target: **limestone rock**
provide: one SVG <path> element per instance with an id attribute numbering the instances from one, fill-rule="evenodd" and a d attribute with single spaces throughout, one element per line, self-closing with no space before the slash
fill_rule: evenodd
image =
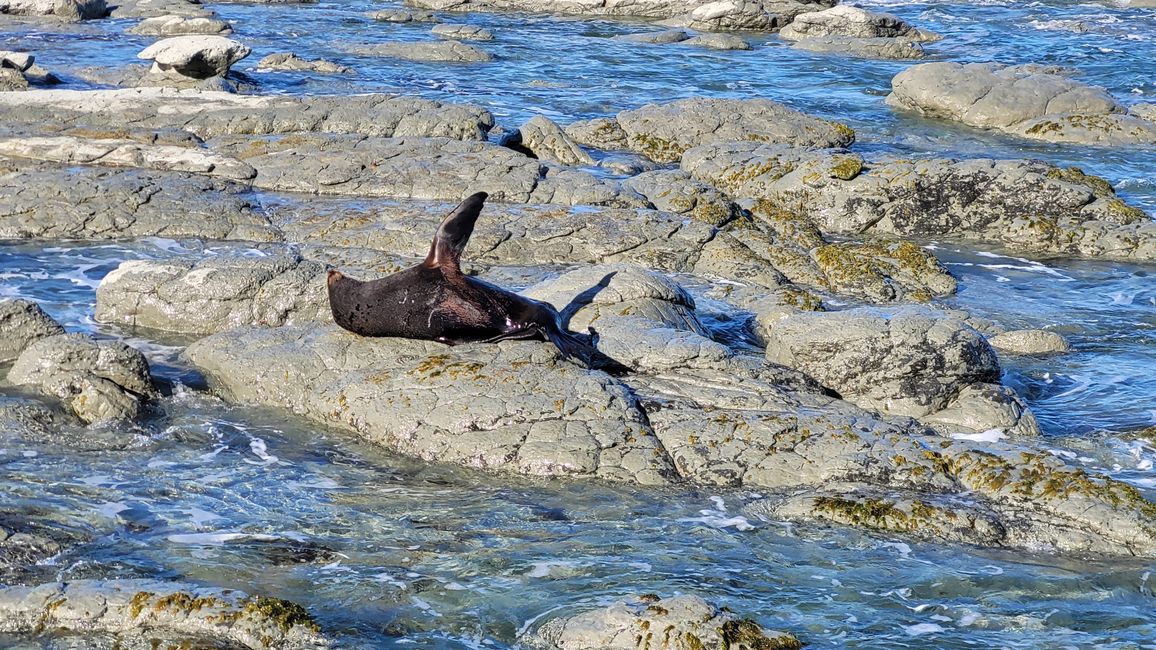
<path id="1" fill-rule="evenodd" d="M 225 75 L 233 64 L 249 55 L 251 50 L 240 42 L 220 36 L 191 35 L 168 38 L 154 43 L 138 54 L 138 58 L 154 61 L 153 72 L 174 72 L 186 77 L 201 79 Z"/>
<path id="2" fill-rule="evenodd" d="M 894 38 L 859 38 L 839 36 L 824 36 L 800 39 L 792 44 L 796 49 L 818 52 L 830 52 L 865 58 L 904 60 L 923 59 L 926 55 L 922 46 L 917 42 L 904 37 Z"/>
<path id="3" fill-rule="evenodd" d="M 324 60 L 309 60 L 300 58 L 292 53 L 274 53 L 263 58 L 258 62 L 257 69 L 262 70 L 295 71 L 306 71 L 327 74 L 349 74 L 353 72 L 352 68 Z"/>
<path id="4" fill-rule="evenodd" d="M 1044 330 L 1028 329 L 1008 331 L 988 338 L 988 342 L 998 351 L 1015 355 L 1065 353 L 1071 351 L 1071 347 L 1065 339 L 1057 333 Z"/>
<path id="5" fill-rule="evenodd" d="M 596 118 L 591 120 L 583 120 L 575 122 L 565 128 L 565 134 L 577 142 L 597 149 L 610 150 L 623 150 L 629 148 L 628 136 L 615 119 L 611 118 Z"/>
<path id="6" fill-rule="evenodd" d="M 230 24 L 217 18 L 198 16 L 186 16 L 170 14 L 145 19 L 129 30 L 130 34 L 167 37 L 187 35 L 227 35 L 233 32 Z"/>
<path id="7" fill-rule="evenodd" d="M 798 650 L 804 645 L 791 634 L 768 630 L 748 619 L 741 619 L 729 611 L 717 608 L 696 595 L 683 595 L 662 599 L 651 594 L 622 600 L 607 608 L 554 619 L 543 625 L 524 641 L 533 647 L 560 650 L 634 650 L 640 643 L 635 639 L 661 635 L 663 647 L 672 650 L 695 650 L 703 648 L 746 648 L 764 650 Z"/>
<path id="8" fill-rule="evenodd" d="M 28 89 L 29 85 L 27 78 L 18 70 L 14 68 L 4 67 L 0 67 L 0 92 L 23 91 Z"/>
<path id="9" fill-rule="evenodd" d="M 28 16 L 49 16 L 56 19 L 70 22 L 84 20 L 102 18 L 109 14 L 105 0 L 0 0 L 0 14 L 8 14 Z"/>
<path id="10" fill-rule="evenodd" d="M 256 171 L 244 162 L 199 148 L 167 145 L 147 145 L 132 140 L 103 138 L 94 139 L 65 136 L 45 137 L 22 136 L 18 137 L 0 137 L 0 156 L 34 159 L 70 165 L 93 164 L 200 173 L 235 180 L 248 180 L 256 175 Z"/>
<path id="11" fill-rule="evenodd" d="M 417 22 L 426 23 L 439 23 L 440 19 L 430 12 L 420 11 L 413 12 L 409 11 L 389 10 L 369 12 L 368 16 L 372 19 L 380 22 L 403 23 Z"/>
<path id="12" fill-rule="evenodd" d="M 660 45 L 676 43 L 688 40 L 691 35 L 684 30 L 676 29 L 657 32 L 650 32 L 635 34 L 630 34 L 615 36 L 615 40 L 645 44 Z"/>
<path id="13" fill-rule="evenodd" d="M 24 72 L 34 65 L 35 59 L 34 55 L 29 53 L 0 50 L 0 68 L 9 68 L 14 69 L 20 72 Z"/>
<path id="14" fill-rule="evenodd" d="M 938 62 L 912 66 L 892 79 L 892 92 L 887 99 L 888 105 L 981 128 L 992 128 L 1031 138 L 1084 144 L 1131 145 L 1156 143 L 1156 125 L 1136 117 L 1125 115 L 1125 109 L 1102 88 L 1090 86 L 1057 74 L 1027 66 L 1004 66 L 996 64 L 966 64 Z"/>
<path id="15" fill-rule="evenodd" d="M 89 423 L 111 420 L 132 419 L 139 414 L 144 402 L 157 396 L 145 357 L 138 351 L 120 342 L 97 341 L 84 334 L 61 334 L 37 340 L 25 348 L 9 372 L 7 380 L 16 385 L 28 385 L 45 394 L 58 398 L 80 418 Z"/>
<path id="16" fill-rule="evenodd" d="M 589 477 L 654 484 L 666 483 L 674 472 L 626 388 L 603 374 L 560 361 L 557 350 L 548 344 L 513 342 L 447 347 L 439 343 L 401 339 L 368 339 L 328 326 L 232 330 L 200 340 L 188 348 L 185 355 L 209 377 L 213 387 L 234 402 L 284 407 L 321 423 L 349 430 L 396 452 L 427 460 L 527 475 Z"/>
<path id="17" fill-rule="evenodd" d="M 0 303 L 0 362 L 15 360 L 28 345 L 40 339 L 65 333 L 64 328 L 41 309 L 37 303 L 23 299 L 2 299 Z"/>
<path id="18" fill-rule="evenodd" d="M 375 136 L 441 136 L 482 141 L 494 124 L 493 116 L 483 109 L 471 106 L 447 104 L 416 98 L 377 94 L 372 95 L 295 97 L 285 96 L 239 96 L 230 93 L 141 88 L 97 91 L 56 90 L 26 94 L 0 96 L 0 106 L 8 125 L 21 127 L 40 134 L 55 126 L 85 126 L 97 128 L 182 128 L 204 138 L 225 134 L 354 133 Z"/>
<path id="19" fill-rule="evenodd" d="M 364 56 L 378 56 L 418 62 L 437 62 L 460 63 L 489 62 L 495 60 L 492 55 L 477 47 L 455 41 L 431 41 L 427 42 L 385 43 L 354 47 L 351 51 L 356 54 Z"/>
<path id="20" fill-rule="evenodd" d="M 623 185 L 641 194 L 657 209 L 686 215 L 700 222 L 721 227 L 741 217 L 741 210 L 735 203 L 712 186 L 695 179 L 688 174 L 679 170 L 661 170 L 644 172 L 624 181 Z"/>
<path id="21" fill-rule="evenodd" d="M 838 36 L 861 38 L 887 38 L 904 37 L 917 41 L 928 41 L 939 40 L 939 36 L 916 28 L 894 15 L 874 13 L 851 5 L 838 5 L 822 11 L 800 14 L 779 32 L 780 38 L 793 41 L 817 37 Z"/>
<path id="22" fill-rule="evenodd" d="M 565 134 L 557 124 L 542 116 L 535 116 L 515 131 L 501 141 L 501 145 L 532 154 L 535 158 L 567 165 L 594 165 L 594 160 Z"/>
<path id="23" fill-rule="evenodd" d="M 237 647 L 263 650 L 328 647 L 328 643 L 308 613 L 297 604 L 273 598 L 248 596 L 238 591 L 213 589 L 187 584 L 141 579 L 100 581 L 83 579 L 29 586 L 0 586 L 0 633 L 31 633 L 46 629 L 93 638 L 103 634 L 117 634 L 116 646 L 129 648 L 148 647 L 164 643 L 167 635 L 173 635 L 177 644 L 182 638 L 195 637 L 195 644 L 207 647 Z"/>
<path id="24" fill-rule="evenodd" d="M 677 162 L 686 150 L 705 143 L 748 140 L 790 144 L 806 147 L 838 147 L 850 145 L 854 139 L 854 133 L 844 125 L 811 117 L 775 102 L 763 99 L 738 100 L 726 99 L 692 98 L 661 105 L 649 104 L 638 109 L 620 112 L 617 117 L 618 126 L 625 132 L 628 147 L 660 162 Z"/>
<path id="25" fill-rule="evenodd" d="M 1038 436 L 1040 432 L 1037 421 L 1023 399 L 1010 388 L 996 384 L 978 383 L 963 388 L 958 395 L 946 408 L 921 418 L 922 421 L 945 435 L 966 437 L 970 434 L 990 434 L 994 429 L 998 438 L 1005 435 Z"/>
<path id="26" fill-rule="evenodd" d="M 873 308 L 860 308 L 837 312 L 798 314 L 772 323 L 765 335 L 767 342 L 767 358 L 773 362 L 804 371 L 851 402 L 890 413 L 918 417 L 941 410 L 957 397 L 963 388 L 974 383 L 998 383 L 1000 369 L 995 353 L 979 333 L 962 323 L 933 310 L 905 307 L 889 312 Z"/>
<path id="27" fill-rule="evenodd" d="M 439 24 L 432 28 L 431 32 L 436 36 L 449 39 L 463 41 L 490 41 L 494 40 L 494 36 L 492 32 L 487 29 L 471 25 L 451 24 Z"/>
<path id="28" fill-rule="evenodd" d="M 685 45 L 710 49 L 723 50 L 750 50 L 752 45 L 740 37 L 731 34 L 717 33 L 707 33 L 692 37 L 682 42 Z"/>
<path id="29" fill-rule="evenodd" d="M 277 326 L 330 319 L 324 280 L 325 267 L 316 262 L 305 262 L 296 256 L 283 254 L 267 257 L 217 256 L 200 261 L 126 261 L 103 279 L 97 290 L 96 320 L 102 322 L 193 334 L 209 334 L 241 325 Z"/>

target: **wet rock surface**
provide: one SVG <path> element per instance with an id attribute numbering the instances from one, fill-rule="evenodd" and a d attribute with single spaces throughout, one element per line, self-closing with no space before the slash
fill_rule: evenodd
<path id="1" fill-rule="evenodd" d="M 1043 354 L 1068 352 L 1072 350 L 1070 344 L 1059 334 L 1045 330 L 1014 330 L 1001 333 L 988 339 L 993 348 L 1001 352 L 1012 354 Z"/>
<path id="2" fill-rule="evenodd" d="M 305 71 L 326 74 L 349 74 L 353 72 L 353 68 L 324 60 L 310 60 L 301 58 L 291 53 L 275 53 L 262 58 L 258 64 L 258 69 L 285 71 Z"/>
<path id="3" fill-rule="evenodd" d="M 186 16 L 169 14 L 145 19 L 130 29 L 129 33 L 140 35 L 168 37 L 186 35 L 227 35 L 232 33 L 232 27 L 226 22 L 217 18 L 202 16 Z"/>
<path id="4" fill-rule="evenodd" d="M 363 56 L 380 56 L 418 62 L 477 63 L 493 61 L 494 57 L 487 52 L 475 46 L 451 40 L 452 41 L 440 41 L 396 43 L 386 43 L 354 47 L 351 52 Z"/>
<path id="5" fill-rule="evenodd" d="M 0 361 L 10 361 L 16 359 L 29 344 L 40 339 L 64 333 L 64 328 L 47 314 L 33 301 L 22 299 L 2 299 L 0 303 Z"/>

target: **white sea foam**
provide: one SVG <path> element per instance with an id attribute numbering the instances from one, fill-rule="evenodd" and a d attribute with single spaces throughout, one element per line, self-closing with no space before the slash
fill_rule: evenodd
<path id="1" fill-rule="evenodd" d="M 172 543 L 198 545 L 220 545 L 232 541 L 242 540 L 265 541 L 275 541 L 282 538 L 274 535 L 227 532 L 216 532 L 214 533 L 198 533 L 176 534 L 169 535 L 166 539 Z"/>
<path id="2" fill-rule="evenodd" d="M 922 623 L 903 627 L 905 633 L 910 636 L 918 636 L 942 632 L 946 630 L 942 626 L 934 623 Z"/>

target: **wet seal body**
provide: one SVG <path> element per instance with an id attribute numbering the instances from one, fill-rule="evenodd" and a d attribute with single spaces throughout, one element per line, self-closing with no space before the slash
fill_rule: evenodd
<path id="1" fill-rule="evenodd" d="M 450 345 L 472 342 L 493 342 L 512 339 L 534 339 L 551 341 L 566 358 L 577 357 L 589 364 L 593 350 L 577 336 L 563 328 L 559 314 L 551 305 L 527 298 L 461 273 L 460 258 L 487 197 L 487 193 L 476 193 L 467 198 L 444 219 L 433 239 L 426 259 L 418 265 L 378 280 L 362 281 L 347 277 L 337 270 L 329 270 L 327 281 L 332 314 L 337 324 L 348 331 L 370 337 L 399 337 L 437 341 Z"/>

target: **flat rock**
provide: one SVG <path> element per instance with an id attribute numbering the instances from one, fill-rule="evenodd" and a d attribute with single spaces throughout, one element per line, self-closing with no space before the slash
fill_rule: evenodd
<path id="1" fill-rule="evenodd" d="M 0 136 L 0 156 L 38 160 L 70 165 L 93 164 L 200 173 L 235 180 L 249 180 L 257 174 L 247 163 L 200 148 L 159 144 L 146 144 L 132 140 L 105 138 L 94 139 L 68 136 L 40 137 L 23 136 L 7 138 Z"/>
<path id="2" fill-rule="evenodd" d="M 809 37 L 792 42 L 794 48 L 816 52 L 830 52 L 865 58 L 904 60 L 923 59 L 927 54 L 919 43 L 904 37 L 894 38 L 861 38 L 838 36 L 824 36 L 822 37 Z"/>
<path id="3" fill-rule="evenodd" d="M 186 350 L 187 358 L 207 375 L 215 389 L 234 402 L 284 407 L 315 421 L 351 431 L 399 453 L 422 459 L 527 475 L 589 477 L 654 484 L 665 483 L 674 475 L 668 459 L 636 409 L 630 391 L 606 375 L 560 361 L 557 350 L 548 344 L 510 343 L 448 347 L 438 343 L 403 339 L 370 339 L 350 334 L 333 325 L 232 330 L 200 340 Z"/>
<path id="4" fill-rule="evenodd" d="M 594 165 L 594 159 L 569 138 L 557 124 L 542 116 L 534 116 L 516 131 L 503 138 L 500 145 L 530 154 L 537 159 L 568 165 Z"/>
<path id="5" fill-rule="evenodd" d="M 442 38 L 464 41 L 490 41 L 494 40 L 494 35 L 490 30 L 472 25 L 452 24 L 439 24 L 432 28 L 431 33 Z"/>
<path id="6" fill-rule="evenodd" d="M 65 333 L 64 328 L 41 309 L 37 303 L 23 299 L 1 299 L 0 304 L 0 362 L 15 360 L 28 345 L 40 339 Z"/>
<path id="7" fill-rule="evenodd" d="M 679 29 L 673 29 L 657 32 L 650 32 L 635 34 L 619 35 L 612 38 L 615 40 L 645 44 L 659 45 L 676 43 L 688 40 L 691 36 L 686 31 Z"/>
<path id="8" fill-rule="evenodd" d="M 801 14 L 797 16 L 779 32 L 780 38 L 793 41 L 812 38 L 834 36 L 861 38 L 889 38 L 904 37 L 916 41 L 931 41 L 941 39 L 938 35 L 918 29 L 895 15 L 871 12 L 851 5 L 837 5 L 822 11 Z"/>
<path id="9" fill-rule="evenodd" d="M 122 343 L 109 341 L 97 341 L 85 334 L 60 334 L 39 339 L 25 348 L 8 373 L 8 381 L 17 386 L 29 386 L 44 394 L 60 399 L 78 417 L 88 423 L 136 418 L 145 402 L 157 396 L 145 357 L 142 353 Z"/>
<path id="10" fill-rule="evenodd" d="M 146 18 L 127 31 L 131 34 L 166 37 L 189 35 L 227 35 L 232 33 L 232 28 L 230 24 L 217 18 L 202 16 L 186 16 L 171 14 Z"/>
<path id="11" fill-rule="evenodd" d="M 329 320 L 329 306 L 324 282 L 325 266 L 316 262 L 307 262 L 294 255 L 282 254 L 259 257 L 233 255 L 215 256 L 204 260 L 126 261 L 104 278 L 97 290 L 96 321 L 191 334 L 209 334 L 242 325 L 278 326 Z"/>
<path id="12" fill-rule="evenodd" d="M 1071 346 L 1060 334 L 1046 330 L 1029 329 L 1007 331 L 988 338 L 988 342 L 999 352 L 1017 355 L 1065 353 L 1072 350 Z"/>
<path id="13" fill-rule="evenodd" d="M 225 134 L 246 134 L 257 135 L 307 132 L 330 133 L 355 133 L 378 136 L 438 136 L 483 140 L 494 123 L 491 113 L 478 107 L 447 104 L 422 99 L 387 95 L 324 96 L 307 97 L 236 95 L 230 93 L 152 88 L 92 91 L 56 90 L 0 96 L 0 105 L 10 126 L 23 128 L 39 134 L 54 127 L 84 126 L 106 128 L 182 128 L 204 138 Z"/>
<path id="14" fill-rule="evenodd" d="M 400 59 L 409 61 L 424 62 L 467 63 L 494 61 L 494 57 L 486 51 L 471 45 L 454 41 L 433 41 L 429 42 L 399 42 L 360 46 L 351 48 L 350 52 L 363 56 L 375 56 Z"/>
<path id="15" fill-rule="evenodd" d="M 440 23 L 440 19 L 431 12 L 419 11 L 383 10 L 368 13 L 367 15 L 372 19 L 380 22 L 403 23 L 417 22 L 422 23 Z"/>
<path id="16" fill-rule="evenodd" d="M 263 650 L 328 647 L 328 643 L 308 613 L 298 605 L 275 598 L 248 596 L 242 592 L 201 587 L 196 585 L 141 579 L 99 581 L 82 579 L 28 586 L 0 586 L 0 633 L 37 633 L 47 627 L 57 633 L 91 636 L 110 633 L 118 634 L 116 646 L 131 649 L 153 647 L 165 642 L 166 635 L 174 635 L 174 643 L 190 643 L 199 647 L 237 647 Z"/>
<path id="17" fill-rule="evenodd" d="M 186 18 L 196 18 L 217 19 L 217 15 L 212 10 L 208 9 L 196 0 L 120 0 L 111 8 L 110 17 L 115 18 L 131 18 L 140 19 L 170 16 L 182 16 Z"/>
<path id="18" fill-rule="evenodd" d="M 523 641 L 532 647 L 565 650 L 635 650 L 639 644 L 636 640 L 662 634 L 663 647 L 674 649 L 716 648 L 747 648 L 763 650 L 798 650 L 804 645 L 791 634 L 768 630 L 748 619 L 741 619 L 729 611 L 710 604 L 698 596 L 684 595 L 661 599 L 657 596 L 648 595 L 624 600 L 605 608 L 549 620 Z"/>
<path id="19" fill-rule="evenodd" d="M 944 409 L 966 386 L 977 383 L 998 383 L 1000 371 L 998 359 L 982 335 L 963 323 L 933 310 L 906 307 L 891 311 L 864 308 L 835 312 L 797 314 L 770 324 L 765 334 L 768 360 L 805 372 L 853 403 L 889 413 L 919 417 Z"/>
<path id="20" fill-rule="evenodd" d="M 240 42 L 220 36 L 190 35 L 167 38 L 154 43 L 138 54 L 138 58 L 153 61 L 153 71 L 158 72 L 174 72 L 183 76 L 199 79 L 225 75 L 233 64 L 248 56 L 251 50 Z"/>
<path id="21" fill-rule="evenodd" d="M 281 234 L 245 196 L 248 188 L 231 182 L 195 174 L 90 167 L 86 168 L 32 168 L 0 173 L 0 237 L 15 239 L 115 239 L 157 236 L 176 238 L 235 239 L 258 241 L 279 241 Z"/>
<path id="22" fill-rule="evenodd" d="M 1156 143 L 1156 124 L 1126 114 L 1125 108 L 1102 88 L 1088 85 L 1034 66 L 1004 66 L 997 64 L 966 64 L 938 62 L 912 66 L 895 76 L 887 103 L 896 108 L 915 111 L 923 115 L 961 122 L 971 126 L 996 129 L 1025 137 L 1050 141 L 1119 146 Z"/>
<path id="23" fill-rule="evenodd" d="M 352 68 L 334 63 L 326 60 L 309 60 L 298 57 L 292 53 L 275 53 L 262 58 L 257 65 L 257 70 L 298 71 L 306 71 L 327 74 L 349 74 L 353 72 Z"/>
<path id="24" fill-rule="evenodd" d="M 619 112 L 613 124 L 605 120 L 595 125 L 572 125 L 566 132 L 580 143 L 600 148 L 613 148 L 617 144 L 645 155 L 658 162 L 677 162 L 688 149 L 705 143 L 735 141 L 753 141 L 790 144 L 805 147 L 845 147 L 854 141 L 854 132 L 844 125 L 808 116 L 778 103 L 763 99 L 746 100 L 691 98 L 660 105 L 649 104 L 638 109 Z"/>
<path id="25" fill-rule="evenodd" d="M 740 37 L 731 34 L 719 33 L 709 33 L 698 35 L 681 42 L 685 45 L 710 49 L 721 50 L 748 50 L 752 49 L 750 43 Z"/>
<path id="26" fill-rule="evenodd" d="M 950 159 L 864 161 L 858 154 L 838 151 L 809 151 L 790 147 L 737 142 L 697 147 L 684 153 L 681 167 L 697 179 L 714 185 L 736 199 L 749 200 L 759 213 L 781 213 L 814 224 L 824 233 L 860 236 L 878 233 L 922 237 L 951 236 L 977 241 L 993 242 L 1026 252 L 1144 260 L 1156 260 L 1156 225 L 1148 215 L 1118 198 L 1108 181 L 1073 168 L 1062 168 L 1034 160 Z"/>

